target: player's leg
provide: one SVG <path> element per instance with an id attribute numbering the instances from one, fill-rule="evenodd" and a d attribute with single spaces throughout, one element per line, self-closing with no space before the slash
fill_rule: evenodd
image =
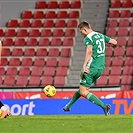
<path id="1" fill-rule="evenodd" d="M 69 103 L 68 102 L 64 108 L 63 106 L 63 110 L 66 111 L 70 111 L 70 108 L 80 97 L 81 96 L 79 90 L 78 91 L 77 90 L 71 99 Z"/>
<path id="2" fill-rule="evenodd" d="M 5 107 L 3 103 L 0 101 L 0 109 L 2 113 L 0 118 L 6 118 L 6 116 L 10 115 L 10 111 L 6 108 L 8 107 Z"/>
<path id="3" fill-rule="evenodd" d="M 80 94 L 91 102 L 101 107 L 104 111 L 105 115 L 109 115 L 108 114 L 110 107 L 109 105 L 105 105 L 98 97 L 93 94 L 89 92 L 89 89 L 93 82 L 102 74 L 102 69 L 101 71 L 97 70 L 92 70 L 87 74 L 85 73 L 80 84 Z M 95 77 L 96 79 L 93 78 Z"/>

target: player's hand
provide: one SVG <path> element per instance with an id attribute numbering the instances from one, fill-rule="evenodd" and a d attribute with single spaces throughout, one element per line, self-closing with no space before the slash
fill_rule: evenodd
<path id="1" fill-rule="evenodd" d="M 85 66 L 83 66 L 83 70 L 85 73 L 89 73 L 91 71 Z"/>

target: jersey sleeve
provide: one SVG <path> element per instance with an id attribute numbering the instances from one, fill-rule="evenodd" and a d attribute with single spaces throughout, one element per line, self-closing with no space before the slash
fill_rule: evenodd
<path id="1" fill-rule="evenodd" d="M 91 40 L 87 37 L 85 38 L 84 39 L 84 46 L 87 47 L 88 45 L 92 45 L 92 44 Z"/>
<path id="2" fill-rule="evenodd" d="M 103 35 L 104 37 L 105 42 L 108 43 L 110 41 L 110 37 L 109 37 L 105 35 Z"/>

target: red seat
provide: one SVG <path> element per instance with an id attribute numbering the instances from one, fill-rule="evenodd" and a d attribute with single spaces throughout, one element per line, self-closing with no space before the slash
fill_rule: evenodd
<path id="1" fill-rule="evenodd" d="M 60 53 L 58 48 L 50 48 L 48 52 L 48 56 L 59 56 L 59 52 Z"/>
<path id="2" fill-rule="evenodd" d="M 110 57 L 106 57 L 105 60 L 106 66 L 110 66 L 111 64 L 111 58 Z"/>
<path id="3" fill-rule="evenodd" d="M 107 25 L 107 27 L 117 27 L 118 25 L 118 21 L 116 20 L 108 20 Z"/>
<path id="4" fill-rule="evenodd" d="M 110 10 L 109 12 L 109 16 L 107 17 L 112 18 L 119 18 L 120 15 L 118 10 Z"/>
<path id="5" fill-rule="evenodd" d="M 27 76 L 18 76 L 16 80 L 16 86 L 18 86 L 22 87 L 22 86 L 26 87 L 28 82 L 28 80 Z"/>
<path id="6" fill-rule="evenodd" d="M 67 72 L 68 68 L 66 67 L 57 67 L 56 72 L 56 76 L 66 76 L 67 74 Z"/>
<path id="7" fill-rule="evenodd" d="M 66 25 L 66 24 L 65 20 L 63 20 L 57 19 L 55 23 L 55 27 L 58 28 L 62 28 L 60 27 L 64 28 Z"/>
<path id="8" fill-rule="evenodd" d="M 3 58 L 2 56 L 1 61 L 0 67 L 1 66 L 7 66 L 8 65 L 8 61 L 7 58 Z"/>
<path id="9" fill-rule="evenodd" d="M 4 83 L 3 82 L 2 77 L 0 77 L 0 84 Z"/>
<path id="10" fill-rule="evenodd" d="M 16 35 L 16 31 L 13 29 L 6 29 L 5 32 L 5 37 L 14 37 Z"/>
<path id="11" fill-rule="evenodd" d="M 61 46 L 62 43 L 61 38 L 57 38 L 53 37 L 51 41 L 50 46 Z"/>
<path id="12" fill-rule="evenodd" d="M 133 1 L 131 0 L 123 0 L 122 3 L 122 8 L 131 8 L 133 5 Z"/>
<path id="13" fill-rule="evenodd" d="M 56 18 L 56 14 L 55 11 L 46 11 L 45 16 L 45 18 Z"/>
<path id="14" fill-rule="evenodd" d="M 124 66 L 133 66 L 133 61 L 132 57 L 126 57 L 124 61 Z"/>
<path id="15" fill-rule="evenodd" d="M 122 68 L 118 66 L 112 66 L 110 71 L 110 75 L 121 75 L 122 71 Z"/>
<path id="16" fill-rule="evenodd" d="M 44 9 L 48 6 L 47 5 L 46 1 L 37 1 L 35 7 L 37 9 Z"/>
<path id="17" fill-rule="evenodd" d="M 123 75 L 122 77 L 121 84 L 124 85 L 131 85 L 132 81 L 132 75 Z"/>
<path id="18" fill-rule="evenodd" d="M 53 83 L 53 77 L 51 76 L 44 76 L 43 78 L 42 76 L 41 86 L 52 85 Z"/>
<path id="19" fill-rule="evenodd" d="M 116 28 L 114 28 L 110 27 L 112 28 L 107 28 L 106 31 L 106 35 L 111 37 L 116 36 Z"/>
<path id="20" fill-rule="evenodd" d="M 24 19 L 31 19 L 32 17 L 32 11 L 22 11 L 21 18 Z"/>
<path id="21" fill-rule="evenodd" d="M 133 27 L 133 18 L 131 21 L 131 27 Z"/>
<path id="22" fill-rule="evenodd" d="M 40 76 L 31 76 L 28 83 L 28 86 L 37 86 L 37 88 L 40 84 Z"/>
<path id="23" fill-rule="evenodd" d="M 68 15 L 67 11 L 58 11 L 57 14 L 57 18 L 67 18 L 68 16 Z"/>
<path id="24" fill-rule="evenodd" d="M 19 74 L 17 75 L 22 76 L 29 76 L 30 74 L 30 68 L 28 67 L 21 67 L 19 71 Z"/>
<path id="25" fill-rule="evenodd" d="M 54 26 L 54 21 L 49 19 L 45 19 L 43 23 L 43 26 L 41 27 L 49 28 L 53 28 Z"/>
<path id="26" fill-rule="evenodd" d="M 36 52 L 36 56 L 47 56 L 47 49 L 45 48 L 38 48 Z"/>
<path id="27" fill-rule="evenodd" d="M 110 47 L 106 47 L 106 51 L 105 49 L 106 53 L 106 56 L 110 56 L 109 57 L 113 55 L 113 49 Z"/>
<path id="28" fill-rule="evenodd" d="M 13 48 L 12 52 L 12 56 L 22 56 L 23 54 L 23 52 L 22 48 Z"/>
<path id="29" fill-rule="evenodd" d="M 56 67 L 57 65 L 57 59 L 55 58 L 47 58 L 46 65 L 46 67 Z"/>
<path id="30" fill-rule="evenodd" d="M 32 58 L 23 58 L 22 61 L 21 66 L 32 66 L 33 62 L 32 63 Z"/>
<path id="31" fill-rule="evenodd" d="M 119 27 L 128 27 L 130 25 L 130 21 L 127 19 L 120 19 L 119 23 Z"/>
<path id="32" fill-rule="evenodd" d="M 64 36 L 67 37 L 74 37 L 75 35 L 76 34 L 74 29 L 66 29 L 65 34 Z"/>
<path id="33" fill-rule="evenodd" d="M 42 68 L 40 67 L 33 67 L 31 71 L 31 76 L 41 76 L 43 72 L 42 73 Z"/>
<path id="34" fill-rule="evenodd" d="M 71 11 L 73 10 L 69 11 L 68 18 L 79 18 L 79 11 Z"/>
<path id="35" fill-rule="evenodd" d="M 104 76 L 108 76 L 110 72 L 110 71 L 109 67 L 106 67 L 103 71 L 102 75 Z"/>
<path id="36" fill-rule="evenodd" d="M 6 71 L 6 75 L 10 76 L 8 75 L 13 76 L 17 75 L 18 72 L 16 67 L 8 67 Z"/>
<path id="37" fill-rule="evenodd" d="M 71 55 L 71 48 L 62 48 L 60 54 L 61 57 L 70 57 Z"/>
<path id="38" fill-rule="evenodd" d="M 96 80 L 96 85 L 99 86 L 103 86 L 104 84 L 104 86 L 108 84 L 108 80 L 107 76 L 102 76 Z"/>
<path id="39" fill-rule="evenodd" d="M 19 27 L 22 28 L 29 28 L 30 26 L 30 20 L 25 19 L 21 19 L 19 23 Z"/>
<path id="40" fill-rule="evenodd" d="M 68 67 L 69 65 L 69 58 L 61 57 L 58 62 L 58 66 L 61 67 Z"/>
<path id="41" fill-rule="evenodd" d="M 39 20 L 37 19 L 33 19 L 31 23 L 31 27 L 34 28 L 40 28 L 42 26 L 42 22 L 39 18 Z"/>
<path id="42" fill-rule="evenodd" d="M 118 30 L 117 36 L 127 36 L 128 34 L 128 29 L 125 27 L 120 27 Z"/>
<path id="43" fill-rule="evenodd" d="M 121 74 L 126 75 L 133 75 L 133 67 L 131 66 L 124 66 L 123 69 L 123 73 Z"/>
<path id="44" fill-rule="evenodd" d="M 45 65 L 45 61 L 44 58 L 35 58 L 34 62 L 34 66 L 36 66 L 41 67 Z"/>
<path id="45" fill-rule="evenodd" d="M 127 42 L 125 37 L 119 37 L 115 40 L 117 40 L 117 46 L 126 46 Z"/>
<path id="46" fill-rule="evenodd" d="M 38 46 L 49 46 L 50 42 L 48 38 L 41 37 L 38 42 Z"/>
<path id="47" fill-rule="evenodd" d="M 52 35 L 52 31 L 49 29 L 42 29 L 41 32 L 41 37 L 51 37 Z"/>
<path id="48" fill-rule="evenodd" d="M 47 8 L 54 9 L 54 8 L 58 8 L 58 1 L 53 1 L 55 0 L 51 1 L 48 1 L 47 4 Z"/>
<path id="49" fill-rule="evenodd" d="M 11 38 L 5 38 L 7 37 L 3 38 L 2 45 L 5 46 L 12 46 L 13 44 L 13 39 Z"/>
<path id="50" fill-rule="evenodd" d="M 2 29 L 0 29 L 0 36 L 1 38 L 4 34 L 4 30 Z"/>
<path id="51" fill-rule="evenodd" d="M 26 29 L 18 29 L 17 34 L 16 36 L 19 37 L 27 37 L 28 35 L 28 30 Z"/>
<path id="52" fill-rule="evenodd" d="M 123 64 L 123 57 L 114 57 L 112 60 L 112 66 L 122 66 Z"/>
<path id="53" fill-rule="evenodd" d="M 40 33 L 39 29 L 30 29 L 29 32 L 29 37 L 39 37 Z"/>
<path id="54" fill-rule="evenodd" d="M 6 76 L 4 79 L 3 85 L 6 86 L 14 86 L 15 82 L 15 77 L 13 76 Z"/>
<path id="55" fill-rule="evenodd" d="M 44 17 L 44 12 L 42 11 L 34 11 L 33 16 L 34 19 L 43 19 Z"/>
<path id="56" fill-rule="evenodd" d="M 71 1 L 70 8 L 81 8 L 81 1 L 79 0 L 73 0 L 75 1 Z"/>
<path id="57" fill-rule="evenodd" d="M 127 46 L 132 46 L 133 44 L 133 37 L 129 37 L 127 42 Z"/>
<path id="58" fill-rule="evenodd" d="M 121 85 L 121 90 L 131 90 L 131 85 Z"/>
<path id="59" fill-rule="evenodd" d="M 7 23 L 7 27 L 11 27 L 9 28 L 14 27 L 18 27 L 18 20 L 13 19 L 15 20 L 11 19 L 9 19 Z"/>
<path id="60" fill-rule="evenodd" d="M 114 49 L 114 56 L 124 56 L 125 54 L 125 48 L 121 47 L 118 47 Z"/>
<path id="61" fill-rule="evenodd" d="M 8 48 L 3 48 L 2 51 L 1 56 L 10 56 L 11 52 L 10 54 L 10 49 Z"/>
<path id="62" fill-rule="evenodd" d="M 64 36 L 64 32 L 63 29 L 54 29 L 53 33 L 53 37 L 60 37 Z"/>
<path id="63" fill-rule="evenodd" d="M 55 74 L 55 68 L 53 67 L 45 67 L 44 70 L 44 74 L 42 75 L 47 76 L 54 76 Z"/>
<path id="64" fill-rule="evenodd" d="M 70 8 L 70 4 L 69 1 L 60 1 L 59 4 L 59 8 L 63 9 L 66 8 L 66 9 Z"/>
<path id="65" fill-rule="evenodd" d="M 25 39 L 23 38 L 16 38 L 14 42 L 14 46 L 25 46 Z"/>
<path id="66" fill-rule="evenodd" d="M 54 81 L 54 86 L 56 87 L 60 86 L 64 86 L 65 84 L 65 77 L 63 76 L 55 76 Z"/>
<path id="67" fill-rule="evenodd" d="M 109 76 L 109 83 L 107 84 L 112 85 L 120 85 L 120 76 L 118 75 L 119 76 L 113 75 L 115 76 Z"/>
<path id="68" fill-rule="evenodd" d="M 10 58 L 9 65 L 10 66 L 20 66 L 20 58 Z"/>
<path id="69" fill-rule="evenodd" d="M 63 41 L 62 47 L 63 46 L 73 46 L 74 44 L 73 45 L 74 41 L 73 43 L 73 38 L 69 37 L 65 37 Z"/>
<path id="70" fill-rule="evenodd" d="M 129 36 L 133 36 L 133 28 L 131 28 L 129 32 Z"/>
<path id="71" fill-rule="evenodd" d="M 0 67 L 0 76 L 4 76 L 5 74 L 5 68 L 4 67 Z"/>
<path id="72" fill-rule="evenodd" d="M 30 38 L 28 38 L 26 44 L 26 46 L 37 46 L 38 41 L 37 40 L 36 38 L 32 37 Z"/>
<path id="73" fill-rule="evenodd" d="M 35 56 L 35 52 L 34 48 L 25 48 L 24 55 L 25 56 Z"/>
<path id="74" fill-rule="evenodd" d="M 121 1 L 119 0 L 111 0 L 110 3 L 110 7 L 113 8 L 120 8 L 121 6 Z"/>
<path id="75" fill-rule="evenodd" d="M 127 47 L 126 50 L 126 56 L 128 57 L 129 56 L 133 57 L 133 47 Z"/>
<path id="76" fill-rule="evenodd" d="M 67 22 L 67 27 L 72 28 L 76 28 L 77 26 L 77 20 L 73 20 L 69 19 Z"/>
<path id="77" fill-rule="evenodd" d="M 121 10 L 120 17 L 121 18 L 130 18 L 131 17 L 131 13 L 130 10 Z"/>

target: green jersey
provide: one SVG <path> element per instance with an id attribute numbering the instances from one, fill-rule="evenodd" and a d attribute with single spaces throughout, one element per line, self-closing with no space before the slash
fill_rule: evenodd
<path id="1" fill-rule="evenodd" d="M 88 45 L 92 45 L 92 56 L 87 65 L 88 70 L 90 68 L 98 69 L 102 69 L 105 68 L 105 43 L 108 43 L 110 39 L 110 38 L 100 33 L 96 32 L 93 31 L 84 38 L 84 44 L 86 48 Z"/>

